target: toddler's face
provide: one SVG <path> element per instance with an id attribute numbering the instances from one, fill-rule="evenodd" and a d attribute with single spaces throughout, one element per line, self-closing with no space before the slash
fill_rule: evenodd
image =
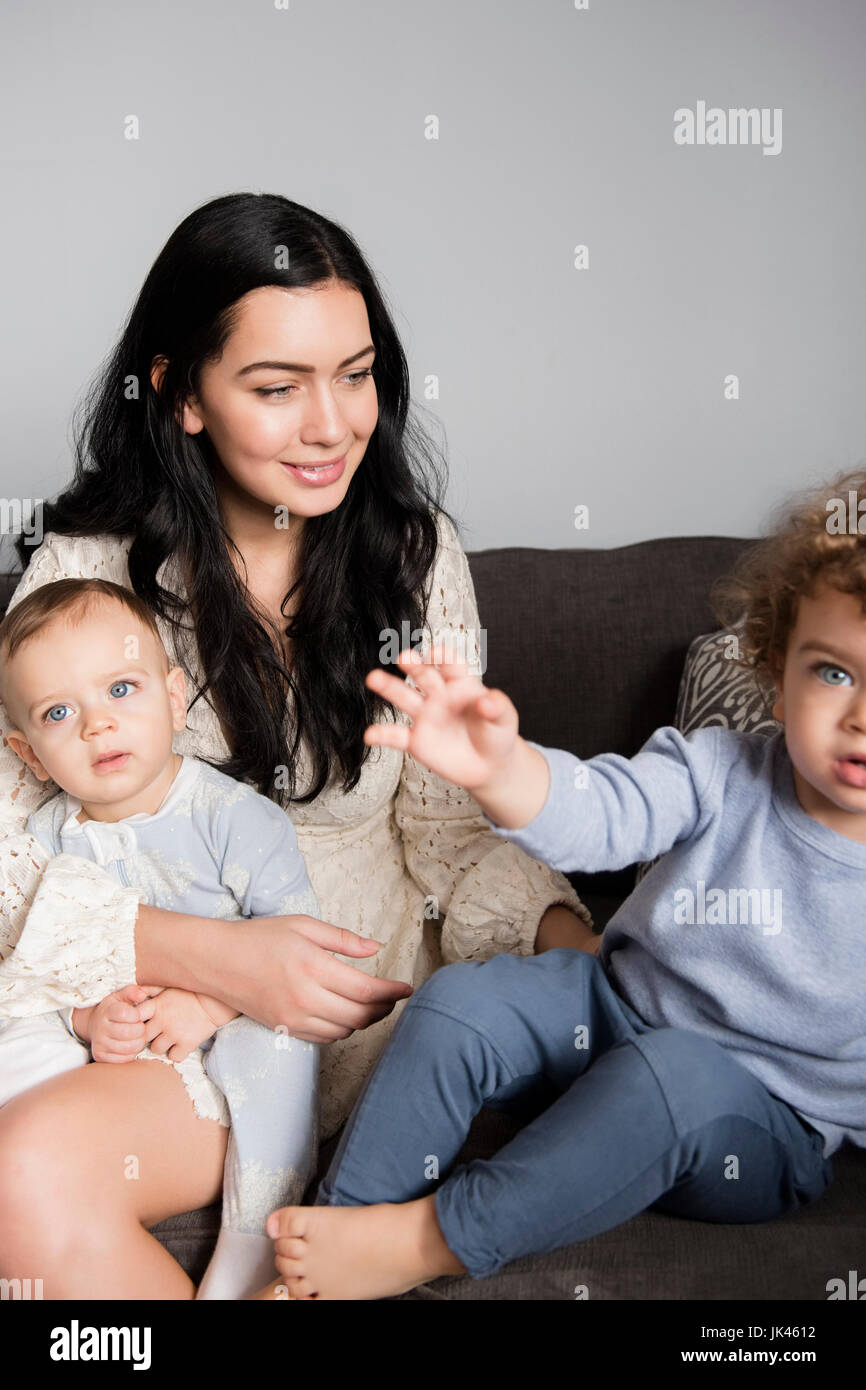
<path id="1" fill-rule="evenodd" d="M 795 626 L 790 635 L 783 670 L 777 675 L 777 699 L 772 712 L 784 724 L 787 747 L 792 761 L 798 798 L 808 814 L 848 838 L 866 842 L 866 625 L 859 598 L 823 585 L 813 598 L 801 597 Z"/>
<path id="2" fill-rule="evenodd" d="M 59 787 L 86 803 L 123 803 L 150 785 L 163 772 L 172 751 L 172 735 L 186 726 L 185 676 L 181 667 L 169 669 L 165 651 L 155 635 L 121 604 L 108 600 L 95 602 L 84 619 L 57 619 L 24 645 L 6 667 L 3 685 L 10 714 L 20 725 L 8 734 L 9 743 L 41 781 L 52 777 Z M 115 753 L 123 755 L 106 762 L 103 755 Z"/>

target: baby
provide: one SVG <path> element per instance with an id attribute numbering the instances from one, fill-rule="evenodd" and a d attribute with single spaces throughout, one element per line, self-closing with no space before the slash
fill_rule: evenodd
<path id="1" fill-rule="evenodd" d="M 151 611 L 132 591 L 105 580 L 62 579 L 32 591 L 0 623 L 0 695 L 17 727 L 8 733 L 9 744 L 38 778 L 62 788 L 29 817 L 26 827 L 49 853 L 91 858 L 154 907 L 222 919 L 320 912 L 287 814 L 257 791 L 193 757 L 173 752 L 173 734 L 186 728 L 185 672 L 170 665 Z M 318 1046 L 269 1029 L 202 993 L 131 985 L 85 1007 L 66 1007 L 53 1014 L 0 1021 L 0 1104 L 50 1076 L 90 1061 L 124 1063 L 139 1057 L 176 1065 L 199 1114 L 231 1125 L 225 1165 L 222 1224 L 217 1245 L 197 1298 L 238 1299 L 253 1293 L 274 1275 L 273 1243 L 265 1235 L 265 1218 L 281 1202 L 300 1199 L 315 1166 Z M 58 941 L 56 966 L 76 944 Z"/>
<path id="2" fill-rule="evenodd" d="M 731 652 L 773 690 L 772 714 L 784 727 L 773 736 L 704 726 L 684 736 L 675 726 L 660 728 L 631 759 L 608 753 L 587 760 L 519 738 L 517 711 L 504 692 L 488 690 L 459 663 L 432 664 L 407 651 L 399 661 L 421 691 L 381 671 L 366 680 L 415 722 L 369 727 L 366 742 L 404 748 L 437 773 L 470 789 L 496 833 L 561 871 L 613 870 L 663 855 L 607 924 L 598 955 L 561 947 L 528 959 L 507 955 L 442 967 L 410 999 L 350 1119 L 314 1207 L 288 1207 L 269 1218 L 280 1273 L 294 1299 L 390 1297 L 442 1274 L 488 1275 L 513 1260 L 593 1237 L 651 1206 L 688 1218 L 734 1223 L 770 1220 L 819 1198 L 833 1177 L 829 1156 L 845 1141 L 866 1147 L 866 917 L 866 522 L 866 476 L 859 473 L 799 502 L 714 596 L 722 623 L 745 620 Z M 480 1107 L 521 1107 L 531 1121 L 491 1159 L 453 1166 Z M 854 524 L 835 524 L 846 493 Z"/>

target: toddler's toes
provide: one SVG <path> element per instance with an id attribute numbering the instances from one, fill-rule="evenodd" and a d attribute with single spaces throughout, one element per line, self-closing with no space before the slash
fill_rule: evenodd
<path id="1" fill-rule="evenodd" d="M 313 1286 L 310 1280 L 305 1277 L 289 1277 L 286 1281 L 291 1298 L 300 1301 L 312 1300 L 318 1298 L 318 1293 Z"/>
<path id="2" fill-rule="evenodd" d="M 273 1239 L 296 1237 L 301 1238 L 306 1234 L 306 1218 L 305 1213 L 307 1209 L 295 1206 L 289 1206 L 275 1210 L 269 1215 L 266 1225 L 267 1234 Z"/>
<path id="3" fill-rule="evenodd" d="M 277 1238 L 274 1242 L 275 1256 L 282 1259 L 297 1261 L 301 1260 L 308 1254 L 308 1245 L 306 1240 L 298 1237 Z"/>

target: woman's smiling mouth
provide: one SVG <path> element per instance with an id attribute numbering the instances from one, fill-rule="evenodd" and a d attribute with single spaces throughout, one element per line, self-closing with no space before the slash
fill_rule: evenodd
<path id="1" fill-rule="evenodd" d="M 318 465 L 298 465 L 281 461 L 281 465 L 293 476 L 311 485 L 327 485 L 337 480 L 342 474 L 345 468 L 346 459 L 345 455 L 337 459 Z"/>

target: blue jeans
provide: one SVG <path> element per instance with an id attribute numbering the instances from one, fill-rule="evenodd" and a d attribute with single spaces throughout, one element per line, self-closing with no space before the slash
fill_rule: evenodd
<path id="1" fill-rule="evenodd" d="M 716 1043 L 701 1034 L 674 1028 L 650 1028 L 615 991 L 596 956 L 563 947 L 528 958 L 501 954 L 489 961 L 452 964 L 437 971 L 406 1003 L 387 1047 L 359 1097 L 316 1198 L 317 1206 L 407 1202 L 435 1191 L 436 1214 L 446 1243 L 474 1278 L 486 1276 L 517 1258 L 593 1237 L 648 1208 L 712 1222 L 745 1223 L 774 1219 L 818 1198 L 833 1178 L 831 1163 L 823 1158 L 823 1137 Z M 529 1122 L 493 1157 L 452 1168 L 475 1115 L 483 1106 L 508 1110 Z"/>

